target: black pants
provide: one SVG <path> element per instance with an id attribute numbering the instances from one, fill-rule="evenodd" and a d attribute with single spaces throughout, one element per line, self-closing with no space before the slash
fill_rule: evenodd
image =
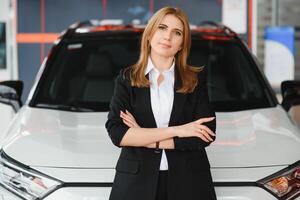
<path id="1" fill-rule="evenodd" d="M 159 174 L 159 178 L 157 188 L 156 196 L 155 200 L 167 200 L 167 184 L 168 174 L 168 170 L 164 170 L 166 171 L 160 171 Z"/>

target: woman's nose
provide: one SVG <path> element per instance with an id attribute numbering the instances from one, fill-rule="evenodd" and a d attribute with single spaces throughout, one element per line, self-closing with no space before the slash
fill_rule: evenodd
<path id="1" fill-rule="evenodd" d="M 164 35 L 164 39 L 169 40 L 171 39 L 171 32 L 170 31 L 166 31 Z"/>

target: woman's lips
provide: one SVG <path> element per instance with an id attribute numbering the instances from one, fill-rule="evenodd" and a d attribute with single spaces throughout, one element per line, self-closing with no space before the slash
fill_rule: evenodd
<path id="1" fill-rule="evenodd" d="M 165 48 L 171 48 L 171 45 L 162 43 L 158 43 Z"/>

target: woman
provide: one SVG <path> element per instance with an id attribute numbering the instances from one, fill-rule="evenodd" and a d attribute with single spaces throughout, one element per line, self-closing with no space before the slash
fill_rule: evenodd
<path id="1" fill-rule="evenodd" d="M 106 128 L 113 143 L 122 149 L 116 168 L 116 174 L 109 200 L 212 200 L 216 199 L 210 171 L 210 166 L 206 154 L 205 147 L 215 140 L 215 129 L 216 123 L 215 114 L 208 101 L 205 69 L 192 67 L 186 64 L 191 42 L 189 25 L 186 15 L 178 8 L 165 7 L 156 12 L 150 20 L 143 33 L 139 61 L 134 65 L 122 70 L 116 80 L 115 90 L 111 102 Z"/>

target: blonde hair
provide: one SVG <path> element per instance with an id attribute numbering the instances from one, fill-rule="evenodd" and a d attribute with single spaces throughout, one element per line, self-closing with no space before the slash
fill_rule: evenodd
<path id="1" fill-rule="evenodd" d="M 154 33 L 163 19 L 166 15 L 171 14 L 175 16 L 182 22 L 183 26 L 183 41 L 181 50 L 178 51 L 175 56 L 175 66 L 177 71 L 176 76 L 178 73 L 181 83 L 181 87 L 176 91 L 182 93 L 188 93 L 192 92 L 195 88 L 198 82 L 197 73 L 203 70 L 202 68 L 190 66 L 186 63 L 189 53 L 191 45 L 191 36 L 189 24 L 188 19 L 184 12 L 178 8 L 168 7 L 164 7 L 156 12 L 151 18 L 146 27 L 143 33 L 141 43 L 139 60 L 133 66 L 130 74 L 131 84 L 132 86 L 141 87 L 149 87 L 150 85 L 149 80 L 145 76 L 144 72 L 147 65 L 149 55 L 151 50 L 150 41 Z"/>

